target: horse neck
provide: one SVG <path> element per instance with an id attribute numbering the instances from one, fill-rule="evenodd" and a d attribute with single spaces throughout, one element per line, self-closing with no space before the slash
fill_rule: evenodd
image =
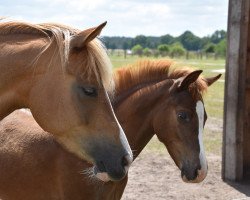
<path id="1" fill-rule="evenodd" d="M 153 121 L 154 117 L 154 111 L 157 107 L 158 103 L 162 96 L 162 89 L 164 89 L 164 96 L 167 96 L 168 90 L 167 88 L 170 88 L 172 84 L 172 80 L 165 80 L 155 84 L 151 84 L 143 87 L 138 90 L 134 91 L 130 96 L 127 96 L 119 101 L 118 106 L 114 105 L 114 108 L 116 115 L 124 130 L 132 150 L 134 151 L 134 158 L 136 158 L 154 135 Z M 131 88 L 132 92 L 135 88 Z"/>
<path id="2" fill-rule="evenodd" d="M 36 61 L 36 59 L 48 42 L 48 39 L 39 35 L 25 34 L 11 34 L 9 35 L 0 35 L 0 95 L 0 120 L 16 109 L 23 107 L 28 107 L 25 104 L 24 98 L 27 97 L 27 93 L 28 93 L 33 81 L 35 80 L 35 74 L 42 74 L 41 70 L 37 64 L 35 70 L 33 65 Z"/>

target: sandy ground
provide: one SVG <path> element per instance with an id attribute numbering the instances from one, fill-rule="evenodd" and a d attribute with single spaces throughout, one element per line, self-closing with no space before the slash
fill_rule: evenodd
<path id="1" fill-rule="evenodd" d="M 207 156 L 209 167 L 208 177 L 200 184 L 189 184 L 182 181 L 180 177 L 180 172 L 173 162 L 169 155 L 157 153 L 150 151 L 144 150 L 140 156 L 135 161 L 130 169 L 129 176 L 129 180 L 123 196 L 122 200 L 164 200 L 168 199 L 183 200 L 202 200 L 206 199 L 221 200 L 243 200 L 250 199 L 250 184 L 238 184 L 226 183 L 221 180 L 221 157 L 211 154 Z"/>

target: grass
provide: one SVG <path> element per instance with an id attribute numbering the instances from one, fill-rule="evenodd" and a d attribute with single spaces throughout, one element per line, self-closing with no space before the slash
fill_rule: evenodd
<path id="1" fill-rule="evenodd" d="M 205 106 L 208 117 L 212 117 L 213 121 L 217 121 L 221 124 L 223 116 L 224 91 L 224 72 L 221 79 L 213 85 L 209 87 L 208 91 L 204 97 Z M 216 60 L 212 59 L 194 60 L 195 59 L 188 60 L 182 59 L 178 59 L 174 60 L 177 64 L 181 66 L 188 66 L 197 69 L 202 69 L 204 77 L 214 76 L 218 74 L 212 70 L 225 69 L 225 60 Z M 204 132 L 204 142 L 205 148 L 207 152 L 219 155 L 221 154 L 222 136 L 222 132 L 217 130 L 216 131 L 207 126 Z M 136 56 L 129 56 L 125 60 L 123 56 L 112 55 L 110 57 L 114 68 L 116 68 L 130 64 L 135 62 L 139 59 L 156 59 L 154 58 L 140 58 Z M 154 137 L 147 146 L 146 149 L 151 151 L 155 151 L 161 153 L 166 153 L 165 147 L 158 141 L 156 137 Z"/>
<path id="2" fill-rule="evenodd" d="M 204 133 L 204 137 L 203 142 L 204 140 L 205 151 L 211 154 L 219 155 L 220 156 L 222 152 L 222 137 L 221 132 L 205 129 Z M 155 152 L 161 154 L 167 154 L 167 151 L 165 145 L 160 142 L 159 141 L 155 135 L 147 145 L 145 148 L 145 150 Z"/>
<path id="3" fill-rule="evenodd" d="M 111 60 L 114 68 L 119 68 L 117 67 L 125 66 L 129 64 L 131 64 L 137 61 L 140 58 L 137 56 L 130 56 L 126 58 L 128 59 L 124 59 L 124 57 L 123 56 L 119 56 L 113 55 L 112 57 L 111 55 Z"/>
<path id="4" fill-rule="evenodd" d="M 206 151 L 206 152 L 218 155 L 220 156 L 222 153 L 222 133 L 217 131 L 213 131 L 211 130 L 205 129 L 204 134 L 204 143 Z"/>

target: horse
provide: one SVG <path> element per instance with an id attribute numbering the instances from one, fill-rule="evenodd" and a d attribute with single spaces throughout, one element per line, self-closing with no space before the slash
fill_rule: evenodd
<path id="1" fill-rule="evenodd" d="M 116 90 L 112 103 L 115 113 L 124 129 L 131 147 L 134 151 L 134 159 L 136 158 L 153 136 L 155 134 L 166 147 L 177 166 L 180 170 L 183 181 L 190 183 L 197 183 L 203 181 L 207 174 L 207 162 L 205 157 L 202 136 L 203 129 L 207 117 L 202 97 L 207 88 L 220 78 L 221 74 L 210 78 L 205 78 L 200 75 L 203 71 L 175 67 L 170 60 L 153 61 L 147 60 L 116 71 L 114 77 Z M 7 155 L 0 147 L 0 163 L 5 163 L 6 167 L 1 173 L 0 180 L 0 198 L 6 199 L 35 200 L 49 199 L 100 200 L 116 200 L 120 199 L 126 186 L 128 176 L 121 181 L 103 183 L 90 177 L 85 172 L 92 165 L 79 159 L 56 142 L 51 134 L 44 132 L 29 115 L 18 112 L 8 117 L 0 126 L 0 136 L 1 144 L 9 151 Z"/>
<path id="2" fill-rule="evenodd" d="M 95 165 L 94 170 L 100 179 L 111 180 L 115 181 L 120 180 L 124 177 L 132 160 L 132 153 L 123 130 L 120 125 L 113 111 L 108 94 L 113 92 L 111 63 L 107 55 L 106 50 L 103 45 L 97 37 L 106 24 L 106 22 L 98 26 L 81 31 L 73 28 L 62 25 L 49 23 L 39 24 L 32 24 L 23 22 L 11 21 L 1 21 L 0 27 L 0 121 L 13 111 L 20 108 L 29 108 L 36 121 L 44 130 L 53 134 L 58 142 L 66 147 L 66 149 L 83 159 Z"/>

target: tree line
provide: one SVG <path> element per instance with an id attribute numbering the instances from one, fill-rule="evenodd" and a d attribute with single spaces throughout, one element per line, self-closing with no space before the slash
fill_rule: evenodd
<path id="1" fill-rule="evenodd" d="M 199 37 L 195 35 L 190 31 L 185 31 L 184 33 L 177 37 L 172 36 L 168 34 L 159 37 L 151 36 L 139 35 L 133 38 L 131 37 L 112 37 L 104 36 L 103 40 L 107 48 L 112 50 L 117 49 L 122 49 L 126 52 L 128 49 L 132 50 L 133 54 L 149 56 L 151 55 L 158 56 L 169 56 L 174 57 L 186 55 L 187 59 L 190 52 L 195 52 L 202 57 L 202 55 L 212 54 L 216 57 L 225 57 L 226 53 L 226 31 L 222 30 L 217 30 L 211 35 L 203 37 Z"/>

